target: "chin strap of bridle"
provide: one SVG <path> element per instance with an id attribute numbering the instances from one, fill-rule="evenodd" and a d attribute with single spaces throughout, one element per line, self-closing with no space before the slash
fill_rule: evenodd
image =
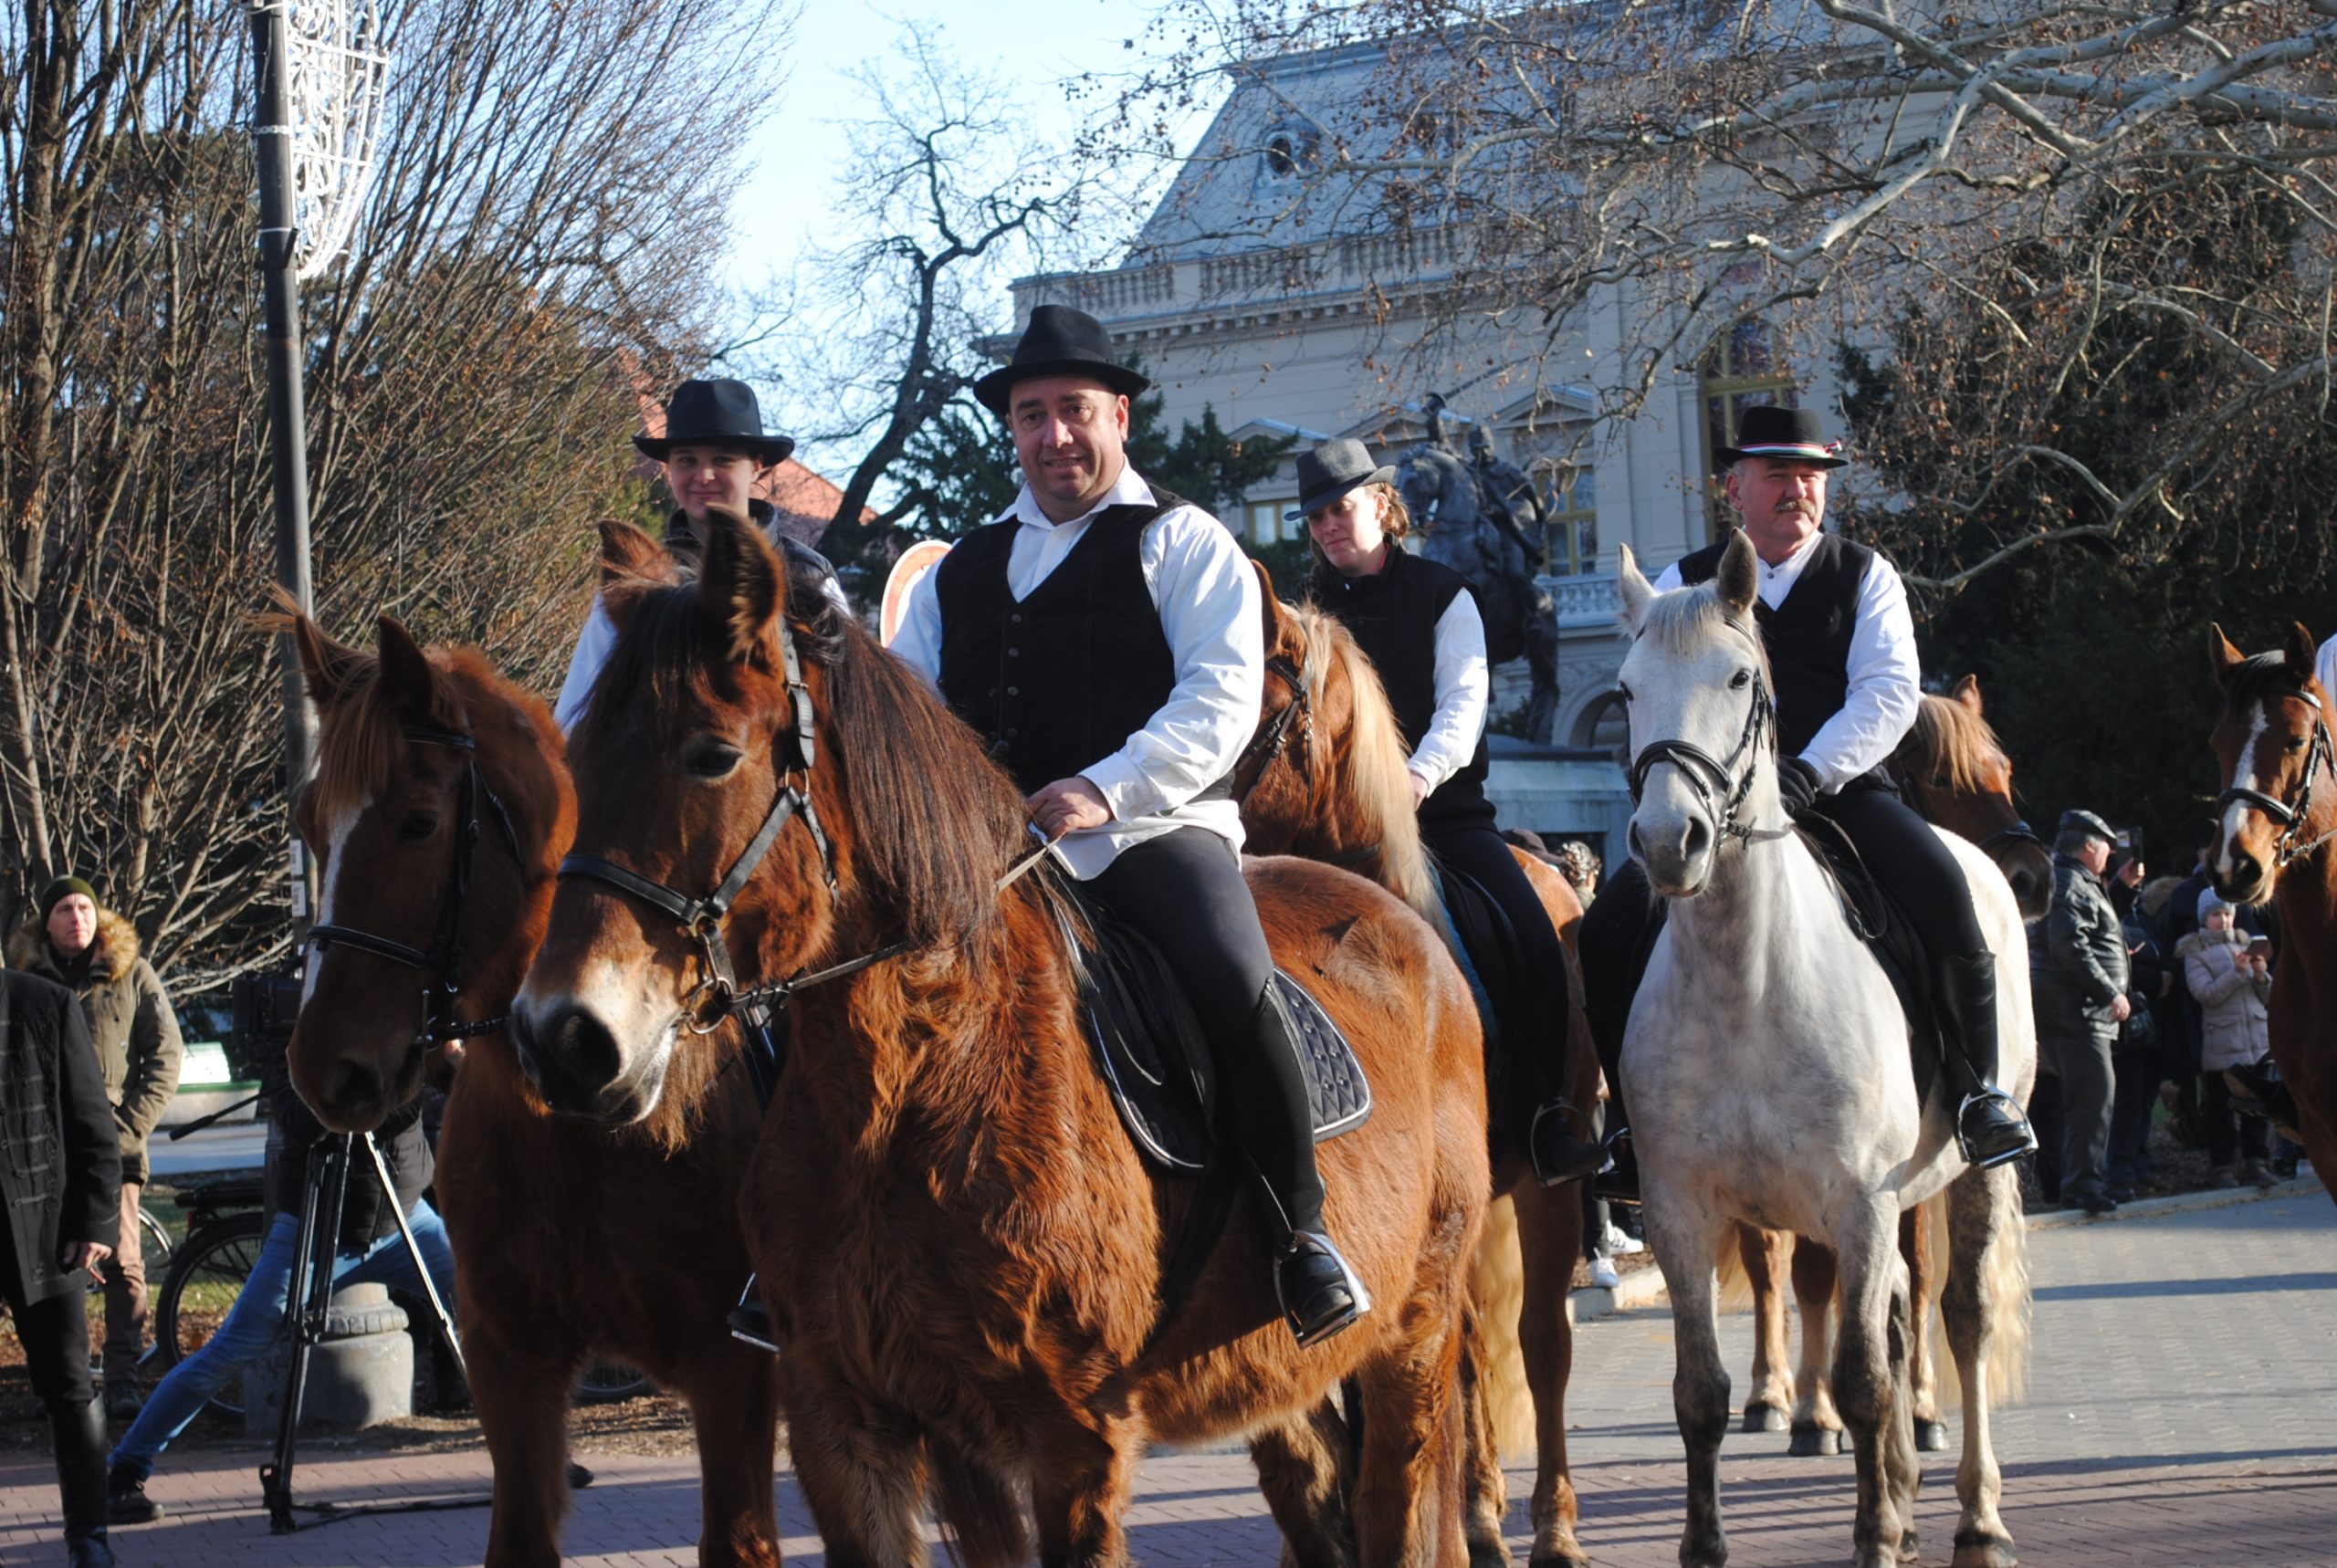
<path id="1" fill-rule="evenodd" d="M 502 1016 L 463 1021 L 453 1017 L 461 991 L 460 930 L 465 905 L 472 887 L 480 828 L 477 802 L 484 798 L 515 862 L 524 870 L 524 861 L 508 812 L 499 797 L 479 777 L 475 737 L 466 733 L 424 725 L 407 725 L 402 733 L 408 743 L 456 748 L 466 754 L 456 815 L 460 819 L 453 878 L 441 899 L 432 945 L 427 950 L 341 924 L 320 924 L 310 927 L 302 941 L 322 950 L 336 946 L 351 947 L 424 972 L 424 1025 L 416 1041 L 426 1048 L 501 1030 L 507 1020 Z"/>
<path id="2" fill-rule="evenodd" d="M 2282 828 L 2274 851 L 2274 870 L 2284 869 L 2294 860 L 2337 838 L 2337 825 L 2301 844 L 2297 838 L 2310 824 L 2316 777 L 2326 769 L 2337 782 L 2337 752 L 2333 752 L 2331 734 L 2318 699 L 2300 687 L 2275 687 L 2266 695 L 2294 697 L 2313 710 L 2312 732 L 2304 768 L 2294 800 L 2286 801 L 2258 790 L 2235 786 L 2226 789 L 2215 800 L 2218 810 L 2235 803 L 2251 807 Z"/>

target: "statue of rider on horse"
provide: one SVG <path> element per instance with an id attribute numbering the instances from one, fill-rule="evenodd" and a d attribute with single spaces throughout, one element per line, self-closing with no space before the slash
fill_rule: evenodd
<path id="1" fill-rule="evenodd" d="M 1559 695 L 1556 671 L 1557 625 L 1555 602 L 1534 579 L 1542 550 L 1520 524 L 1521 510 L 1538 526 L 1543 507 L 1526 475 L 1493 455 L 1489 432 L 1481 424 L 1473 430 L 1474 462 L 1462 454 L 1445 431 L 1443 395 L 1430 392 L 1425 402 L 1427 438 L 1406 452 L 1398 462 L 1398 486 L 1422 534 L 1422 554 L 1460 572 L 1474 589 L 1485 625 L 1488 657 L 1495 666 L 1523 655 L 1528 662 L 1532 684 L 1526 716 L 1527 738 L 1546 744 L 1552 740 Z"/>

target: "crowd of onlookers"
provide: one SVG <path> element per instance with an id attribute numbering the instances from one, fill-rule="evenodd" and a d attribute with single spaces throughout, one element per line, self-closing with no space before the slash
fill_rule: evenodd
<path id="1" fill-rule="evenodd" d="M 2202 829 L 2190 874 L 2152 876 L 2131 841 L 2091 812 L 2072 810 L 2059 820 L 2051 907 L 2028 931 L 2040 1072 L 2030 1109 L 2039 1142 L 2034 1170 L 2044 1200 L 2101 1213 L 2161 1186 L 2149 1147 L 2154 1112 L 2164 1102 L 2177 1142 L 2206 1149 L 2214 1186 L 2265 1186 L 2297 1173 L 2298 1151 L 2258 1114 L 2270 1092 L 2267 1000 L 2277 954 L 2276 933 L 2267 929 L 2266 911 L 2234 907 L 2216 894 L 2206 863 L 2215 838 L 2214 823 Z"/>

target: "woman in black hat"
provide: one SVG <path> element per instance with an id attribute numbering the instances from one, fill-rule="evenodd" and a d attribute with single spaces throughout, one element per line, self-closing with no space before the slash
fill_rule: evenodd
<path id="1" fill-rule="evenodd" d="M 1302 498 L 1291 517 L 1305 517 L 1316 562 L 1310 596 L 1347 628 L 1373 661 L 1411 752 L 1409 763 L 1423 838 L 1441 865 L 1475 882 L 1502 909 L 1516 935 L 1525 964 L 1528 1017 L 1522 1030 L 1535 1047 L 1514 1054 L 1531 1092 L 1517 1103 L 1520 1134 L 1544 1186 L 1576 1180 L 1593 1173 L 1603 1157 L 1587 1119 L 1566 1100 L 1570 1049 L 1565 951 L 1538 895 L 1495 829 L 1493 810 L 1483 790 L 1488 762 L 1484 735 L 1490 682 L 1483 621 L 1466 580 L 1449 568 L 1401 549 L 1410 521 L 1389 467 L 1375 465 L 1361 442 L 1341 438 L 1297 460 Z"/>

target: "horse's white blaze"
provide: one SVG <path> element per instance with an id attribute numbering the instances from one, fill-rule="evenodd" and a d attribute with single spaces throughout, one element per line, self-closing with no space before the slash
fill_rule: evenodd
<path id="1" fill-rule="evenodd" d="M 327 823 L 328 841 L 317 924 L 329 925 L 335 921 L 336 895 L 340 874 L 345 861 L 344 848 L 354 829 L 372 802 L 370 796 L 342 806 Z M 313 991 L 322 956 L 320 950 L 311 948 L 303 967 L 302 999 L 304 1006 Z"/>
<path id="2" fill-rule="evenodd" d="M 2258 702 L 2253 709 L 2248 735 L 2239 749 L 2239 759 L 2229 785 L 2234 789 L 2259 789 L 2253 765 L 2258 747 L 2269 724 L 2266 703 Z M 2228 883 L 2234 873 L 2234 850 L 2248 812 L 2257 809 L 2241 800 L 2234 800 L 2226 807 L 2221 833 L 2221 852 L 2215 870 L 2218 879 Z"/>

